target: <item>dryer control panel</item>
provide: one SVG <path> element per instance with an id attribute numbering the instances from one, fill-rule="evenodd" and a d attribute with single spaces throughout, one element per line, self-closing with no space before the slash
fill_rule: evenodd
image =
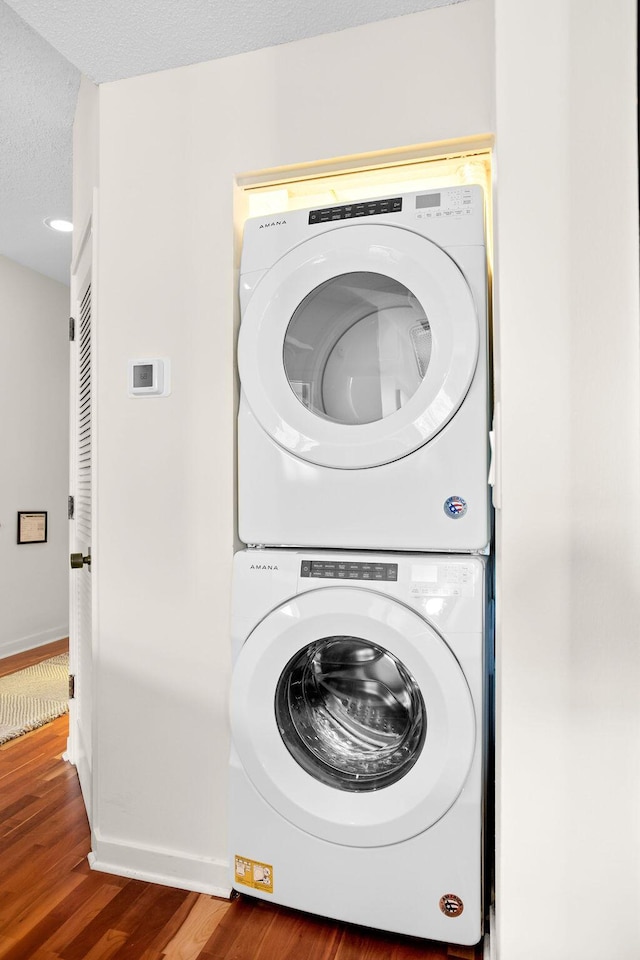
<path id="1" fill-rule="evenodd" d="M 472 214 L 475 205 L 473 187 L 456 187 L 444 189 L 442 191 L 419 194 L 414 198 L 418 217 L 433 218 L 461 217 Z"/>
<path id="2" fill-rule="evenodd" d="M 322 223 L 330 221 L 373 216 L 389 213 L 396 213 L 402 211 L 402 198 L 393 198 L 366 202 L 349 204 L 309 211 L 309 224 Z"/>

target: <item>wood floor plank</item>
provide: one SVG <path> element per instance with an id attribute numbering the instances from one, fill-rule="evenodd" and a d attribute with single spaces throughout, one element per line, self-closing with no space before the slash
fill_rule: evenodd
<path id="1" fill-rule="evenodd" d="M 82 955 L 82 960 L 111 960 L 112 957 L 120 957 L 119 952 L 126 942 L 127 934 L 116 929 L 108 929 L 92 947 L 89 952 Z M 65 956 L 60 959 L 65 960 Z"/>
<path id="2" fill-rule="evenodd" d="M 232 957 L 236 960 L 271 960 L 274 956 L 281 960 L 298 960 L 301 956 L 308 960 L 333 960 L 341 934 L 340 926 L 318 918 L 288 910 L 265 902 L 242 897 L 234 901 L 200 954 L 200 960 L 227 960 Z"/>
<path id="3" fill-rule="evenodd" d="M 185 891 L 166 886 L 147 884 L 147 888 L 134 906 L 121 917 L 117 927 L 128 935 L 118 954 L 118 960 L 138 960 L 150 944 L 163 936 L 163 932 L 171 918 L 191 894 Z M 158 947 L 155 960 L 161 955 Z"/>
<path id="4" fill-rule="evenodd" d="M 223 918 L 230 906 L 228 901 L 200 894 L 188 914 L 173 937 L 166 945 L 162 953 L 163 960 L 197 960 L 202 950 Z"/>
<path id="5" fill-rule="evenodd" d="M 46 801 L 39 797 L 28 794 L 13 800 L 4 807 L 0 807 L 0 841 L 6 838 L 30 819 L 34 815 L 46 805 Z"/>
<path id="6" fill-rule="evenodd" d="M 5 803 L 0 800 L 0 816 L 2 820 L 2 827 L 4 827 L 9 819 L 17 815 L 23 819 L 25 812 L 31 804 L 39 802 L 41 798 L 33 794 L 25 793 L 23 785 L 20 795 L 10 803 Z"/>
<path id="7" fill-rule="evenodd" d="M 18 858 L 11 858 L 0 852 L 0 856 L 2 863 L 3 877 L 0 889 L 2 895 L 0 899 L 0 933 L 8 928 L 14 915 L 13 906 L 24 894 L 23 878 L 22 874 L 23 866 L 29 863 L 41 847 L 30 838 L 28 843 L 20 847 Z"/>
<path id="8" fill-rule="evenodd" d="M 67 858 L 71 850 L 77 854 L 77 847 L 71 845 L 68 838 L 84 826 L 85 820 L 80 798 L 75 798 L 68 808 L 58 812 L 48 808 L 43 812 L 49 814 L 49 821 L 42 821 L 39 816 L 32 817 L 24 831 L 16 829 L 12 835 L 0 844 L 0 850 L 5 869 L 12 871 L 9 884 L 24 890 L 32 888 L 34 884 L 48 882 L 48 875 L 51 870 L 59 871 L 60 867 L 59 861 L 61 857 Z M 0 904 L 0 915 L 3 908 Z M 37 843 L 33 842 L 37 837 Z"/>
<path id="9" fill-rule="evenodd" d="M 111 901 L 118 893 L 121 888 L 115 884 L 105 883 L 103 876 L 90 873 L 74 892 L 50 917 L 51 929 L 41 929 L 43 948 L 55 954 L 61 954 L 66 946 L 80 934 Z"/>
<path id="10" fill-rule="evenodd" d="M 108 947 L 111 941 L 107 935 L 111 932 L 119 929 L 118 925 L 122 917 L 127 911 L 142 895 L 146 885 L 143 881 L 129 880 L 116 896 L 107 905 L 64 949 L 61 955 L 62 960 L 86 960 L 94 946 L 98 945 L 106 937 L 105 943 Z M 127 933 L 121 931 L 120 946 L 126 941 Z"/>
<path id="11" fill-rule="evenodd" d="M 71 894 L 81 881 L 80 877 L 68 875 L 46 893 L 35 897 L 32 903 L 11 920 L 11 938 L 14 942 L 15 946 L 1 957 L 5 960 L 21 960 L 30 955 L 22 950 L 21 941 L 27 940 L 32 932 L 47 915 L 51 913 L 55 908 Z"/>
<path id="12" fill-rule="evenodd" d="M 49 725 L 43 727 L 7 742 L 0 746 L 0 774 L 3 780 L 9 781 L 28 765 L 43 759 L 49 759 L 50 753 L 48 741 L 51 739 Z M 39 734 L 39 738 L 34 737 L 35 732 Z M 21 758 L 17 764 L 16 757 Z M 20 749 L 16 750 L 18 744 Z"/>
<path id="13" fill-rule="evenodd" d="M 29 955 L 28 960 L 61 960 L 57 954 L 51 952 L 43 947 L 39 947 L 41 948 L 36 949 L 35 953 Z"/>
<path id="14" fill-rule="evenodd" d="M 278 908 L 258 901 L 240 897 L 233 901 L 201 952 L 199 960 L 227 960 L 232 957 L 236 960 L 243 960 L 248 957 L 254 960 L 263 940 L 269 935 L 269 929 L 278 915 Z"/>
<path id="15" fill-rule="evenodd" d="M 35 770 L 31 767 L 22 771 L 10 782 L 3 780 L 0 784 L 0 793 L 8 807 L 14 807 L 21 797 L 24 789 L 21 785 L 21 778 L 28 778 L 33 785 L 29 796 L 48 801 L 52 796 L 57 796 L 59 800 L 64 800 L 65 790 L 58 782 L 51 784 L 35 778 Z"/>
<path id="16" fill-rule="evenodd" d="M 399 937 L 371 930 L 347 926 L 336 954 L 335 960 L 379 960 L 383 957 L 387 960 L 447 960 L 447 945 L 432 942 Z"/>
<path id="17" fill-rule="evenodd" d="M 191 891 L 183 902 L 169 919 L 167 923 L 159 930 L 155 938 L 148 941 L 143 951 L 136 960 L 158 960 L 163 957 L 165 948 L 178 932 L 189 915 L 194 905 L 202 895 Z"/>
<path id="18" fill-rule="evenodd" d="M 42 917 L 39 922 L 35 922 L 21 934 L 17 924 L 11 927 L 16 939 L 15 947 L 4 954 L 0 953 L 2 960 L 22 960 L 27 957 L 32 957 L 39 951 L 55 954 L 57 946 L 62 946 L 83 927 L 88 920 L 104 906 L 105 899 L 104 895 L 106 888 L 101 880 L 94 884 L 97 888 L 96 892 L 99 896 L 97 905 L 93 900 L 89 883 L 78 877 L 78 885 L 60 903 Z M 117 892 L 114 888 L 112 896 Z"/>
<path id="19" fill-rule="evenodd" d="M 478 956 L 478 948 L 459 945 L 449 945 L 447 952 L 447 957 L 451 960 L 477 960 Z"/>
<path id="20" fill-rule="evenodd" d="M 48 819 L 47 812 L 53 808 L 75 804 L 77 798 L 69 792 L 70 784 L 58 782 L 42 790 L 39 783 L 33 782 L 33 792 L 24 796 L 22 805 L 19 798 L 15 798 L 15 792 L 11 791 L 12 801 L 1 814 L 4 820 L 0 834 L 0 843 L 4 849 L 11 845 L 12 840 L 11 835 L 15 833 L 15 829 L 22 829 L 25 833 L 35 831 L 42 823 Z"/>
<path id="21" fill-rule="evenodd" d="M 308 960 L 333 960 L 343 933 L 339 926 L 329 924 L 324 920 L 289 910 L 281 910 L 277 919 L 277 940 L 274 941 L 276 930 L 275 924 L 271 926 L 271 936 L 267 942 L 263 939 L 255 960 L 271 960 L 276 948 L 276 955 L 283 960 L 296 960 L 302 955 Z"/>

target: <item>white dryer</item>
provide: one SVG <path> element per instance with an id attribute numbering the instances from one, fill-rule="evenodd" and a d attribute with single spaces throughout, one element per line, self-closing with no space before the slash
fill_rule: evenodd
<path id="1" fill-rule="evenodd" d="M 233 595 L 234 666 L 231 695 L 230 852 L 233 888 L 245 894 L 330 918 L 413 936 L 463 944 L 477 943 L 483 930 L 483 819 L 485 736 L 485 560 L 479 557 L 260 550 L 236 554 Z"/>
<path id="2" fill-rule="evenodd" d="M 488 459 L 487 271 L 482 188 L 471 186 L 426 191 L 374 201 L 251 219 L 245 225 L 240 281 L 241 321 L 238 350 L 241 391 L 239 418 L 239 536 L 246 544 L 470 552 L 484 550 L 490 538 Z"/>

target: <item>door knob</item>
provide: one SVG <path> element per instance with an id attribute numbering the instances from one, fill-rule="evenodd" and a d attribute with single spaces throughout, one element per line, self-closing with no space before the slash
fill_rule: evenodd
<path id="1" fill-rule="evenodd" d="M 70 564 L 72 569 L 81 569 L 84 565 L 91 566 L 91 555 L 90 553 L 83 557 L 82 553 L 81 552 L 77 553 L 72 553 L 70 556 Z"/>

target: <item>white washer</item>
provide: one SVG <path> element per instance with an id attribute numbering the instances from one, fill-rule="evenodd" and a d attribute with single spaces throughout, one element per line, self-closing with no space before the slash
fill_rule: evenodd
<path id="1" fill-rule="evenodd" d="M 245 225 L 240 281 L 241 321 L 238 350 L 241 390 L 239 418 L 239 534 L 244 543 L 269 545 L 471 552 L 484 550 L 489 542 L 488 449 L 487 274 L 482 188 L 473 186 L 426 191 L 374 201 L 251 219 Z"/>
<path id="2" fill-rule="evenodd" d="M 230 849 L 233 888 L 251 896 L 343 921 L 444 942 L 474 944 L 482 937 L 483 818 L 485 735 L 485 560 L 479 557 L 264 550 L 247 550 L 235 557 L 232 625 L 234 664 L 231 696 Z"/>

